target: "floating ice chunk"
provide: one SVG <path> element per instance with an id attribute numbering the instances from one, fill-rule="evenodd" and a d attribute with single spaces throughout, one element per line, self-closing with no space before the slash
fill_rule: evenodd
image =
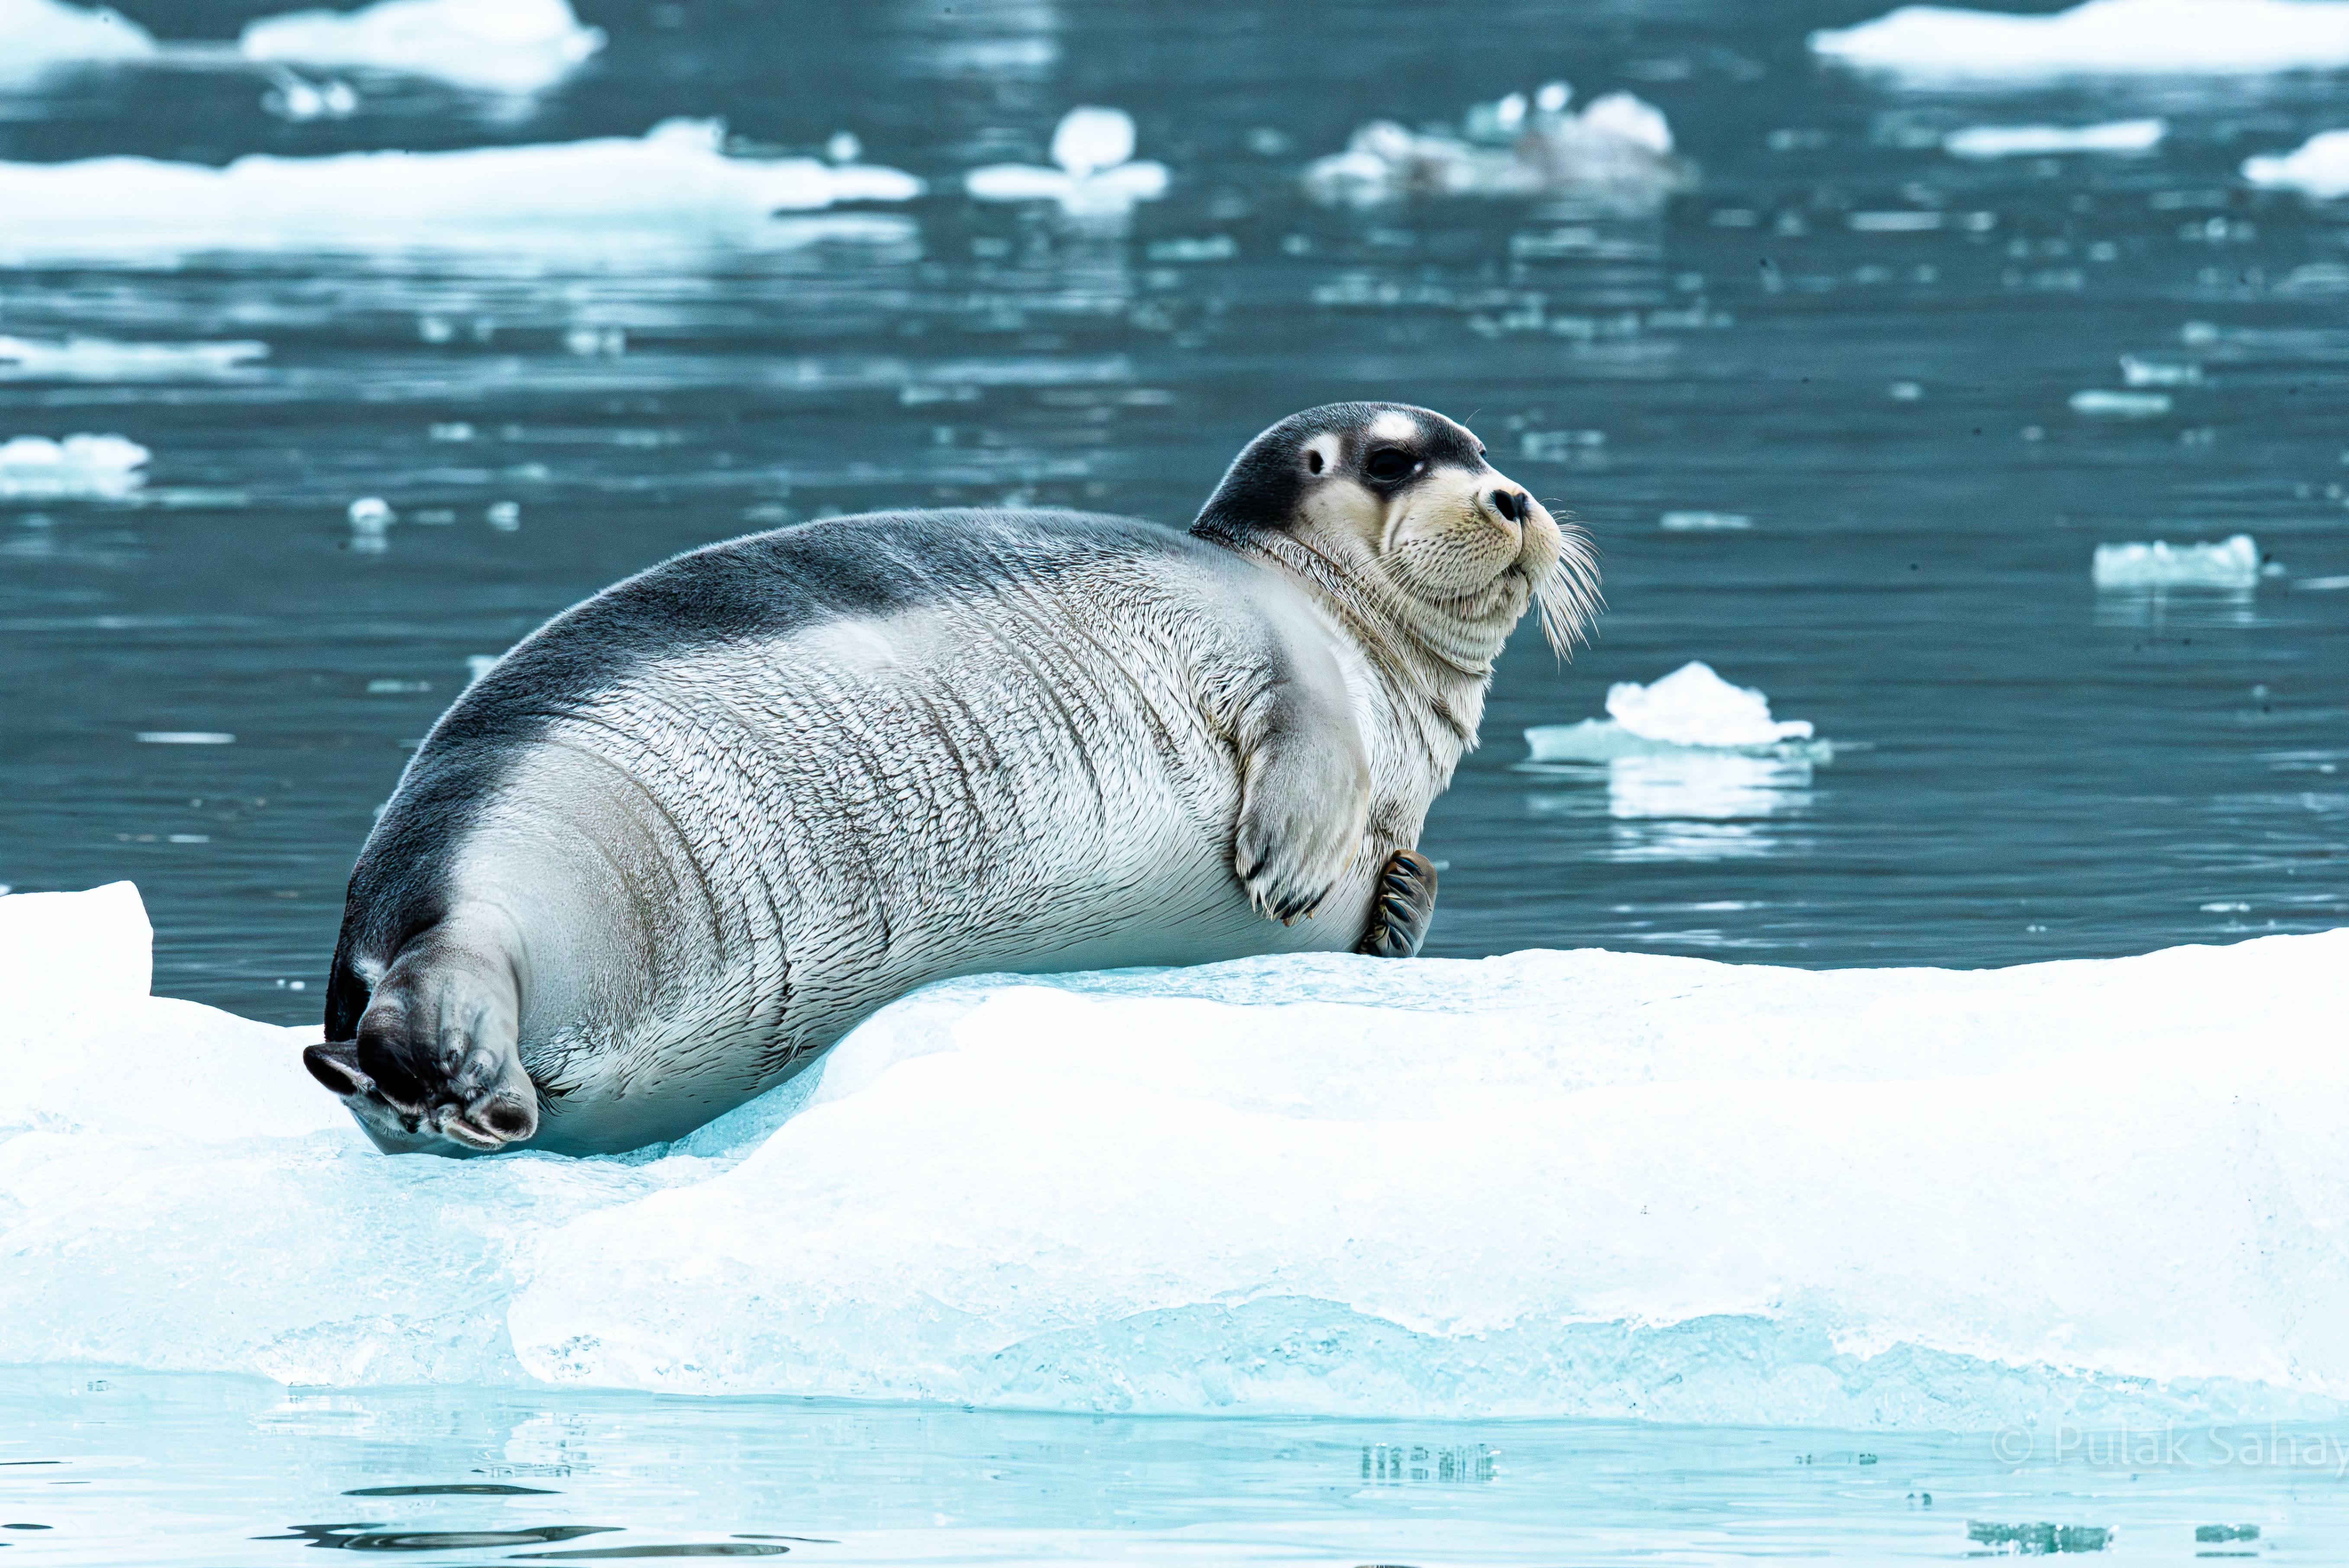
<path id="1" fill-rule="evenodd" d="M 1661 111 L 1628 93 L 1616 92 L 1594 100 L 1578 116 L 1566 112 L 1566 97 L 1554 94 L 1557 108 L 1526 113 L 1521 96 L 1471 109 L 1465 136 L 1413 132 L 1392 121 L 1375 121 L 1356 130 L 1344 151 L 1315 160 L 1303 174 L 1308 194 L 1321 203 L 1368 206 L 1415 197 L 1576 197 L 1608 210 L 1647 211 L 1693 182 L 1692 170 L 1674 156 L 1671 133 Z M 1508 137 L 1506 146 L 1486 145 L 1478 135 Z"/>
<path id="2" fill-rule="evenodd" d="M 2156 386 L 2178 386 L 2198 384 L 2202 380 L 2200 364 L 2191 361 L 2153 360 L 2132 355 L 2123 355 L 2119 362 L 2125 383 L 2131 387 Z"/>
<path id="3" fill-rule="evenodd" d="M 2256 587 L 2261 574 L 2260 552 L 2252 536 L 2238 533 L 2222 542 L 2173 545 L 2162 541 L 2097 545 L 2091 568 L 2095 583 L 2099 589 L 2140 589 L 2178 587 L 2243 589 Z"/>
<path id="4" fill-rule="evenodd" d="M 567 0 L 382 0 L 355 11 L 307 10 L 261 18 L 244 26 L 237 47 L 248 59 L 345 68 L 368 67 L 436 78 L 460 87 L 513 94 L 539 92 L 562 80 L 603 47 L 606 36 L 600 28 L 581 26 Z"/>
<path id="5" fill-rule="evenodd" d="M 159 52 L 155 41 L 146 30 L 109 7 L 85 7 L 52 0 L 0 0 L 0 86 L 24 86 L 56 69 L 79 65 L 119 63 L 152 59 Z"/>
<path id="6" fill-rule="evenodd" d="M 357 112 L 361 101 L 355 87 L 336 77 L 314 82 L 282 66 L 270 70 L 271 88 L 262 99 L 264 110 L 292 123 L 308 123 L 323 119 L 346 119 Z"/>
<path id="7" fill-rule="evenodd" d="M 1159 199 L 1168 186 L 1168 174 L 1163 163 L 1133 160 L 1136 134 L 1132 118 L 1120 109 L 1081 106 L 1068 111 L 1056 128 L 1050 149 L 1056 168 L 1002 163 L 973 170 L 966 177 L 966 189 L 974 199 L 989 201 L 1054 201 L 1073 212 L 1119 213 L 1141 201 Z"/>
<path id="8" fill-rule="evenodd" d="M 2333 1241 L 2348 1201 L 2349 1062 L 2333 1046 L 2349 996 L 2349 931 L 1992 971 L 1806 971 L 1588 951 L 1394 965 L 1338 954 L 1257 960 L 1195 970 L 958 981 L 914 994 L 868 1021 L 816 1068 L 669 1150 L 619 1161 L 523 1155 L 465 1162 L 378 1156 L 297 1065 L 309 1029 L 274 1029 L 191 1005 L 127 994 L 0 1014 L 0 1358 L 259 1374 L 311 1384 L 522 1382 L 1157 1411 L 1306 1411 L 1433 1418 L 1512 1415 L 1985 1430 L 2087 1408 L 2247 1419 L 2349 1399 L 2349 1258 Z M 118 919 L 90 940 L 143 954 L 144 933 Z M 1920 1227 L 1915 1192 L 1960 1194 Z"/>
<path id="9" fill-rule="evenodd" d="M 1709 747 L 1769 746 L 1784 740 L 1811 738 L 1815 729 L 1810 721 L 1773 721 L 1767 697 L 1759 690 L 1736 686 L 1725 682 L 1703 661 L 1692 661 L 1649 686 L 1627 681 L 1611 686 L 1605 704 L 1609 716 L 1627 731 L 1642 738 L 1681 746 Z"/>
<path id="10" fill-rule="evenodd" d="M 139 470 L 150 456 L 148 449 L 120 436 L 78 434 L 57 440 L 34 436 L 16 437 L 0 445 L 0 498 L 29 500 L 119 500 L 140 490 L 145 477 Z"/>
<path id="11" fill-rule="evenodd" d="M 233 733 L 212 731 L 138 731 L 134 738 L 140 744 L 212 746 L 233 744 L 237 738 Z"/>
<path id="12" fill-rule="evenodd" d="M 642 137 L 438 152 L 366 152 L 312 158 L 244 157 L 222 169 L 122 156 L 50 164 L 0 162 L 0 261 L 87 257 L 168 257 L 194 251 L 355 250 L 365 253 L 481 249 L 605 253 L 681 243 L 755 246 L 800 242 L 802 237 L 773 221 L 776 212 L 814 211 L 846 201 L 903 201 L 919 193 L 921 182 L 899 170 L 870 165 L 830 165 L 811 158 L 728 158 L 718 121 L 669 120 Z"/>
<path id="13" fill-rule="evenodd" d="M 1745 514 L 1707 511 L 1669 511 L 1660 514 L 1659 524 L 1662 530 L 1670 531 L 1744 531 L 1752 528 L 1752 519 Z"/>
<path id="14" fill-rule="evenodd" d="M 2077 127 L 2039 125 L 1969 127 L 1944 137 L 1942 147 L 1952 155 L 1971 160 L 1992 160 L 2018 156 L 2044 156 L 2079 152 L 2138 153 L 2158 149 L 2167 134 L 2167 122 L 2158 118 L 2099 123 Z"/>
<path id="15" fill-rule="evenodd" d="M 0 897 L 0 1006 L 9 1010 L 78 1003 L 98 999 L 144 998 L 151 982 L 151 930 L 134 883 L 122 881 L 81 893 L 16 893 Z"/>
<path id="16" fill-rule="evenodd" d="M 1913 5 L 1850 28 L 1814 32 L 1808 40 L 1814 52 L 1838 64 L 1919 79 L 2029 80 L 2086 75 L 2243 75 L 2349 66 L 2349 0 L 2086 0 L 2068 10 L 2052 15 L 2020 15 Z"/>
<path id="17" fill-rule="evenodd" d="M 2074 393 L 2066 401 L 2073 411 L 2085 416 L 2126 418 L 2155 418 L 2169 413 L 2173 401 L 2168 393 L 2138 391 L 2123 391 L 2091 388 Z"/>
<path id="18" fill-rule="evenodd" d="M 149 382 L 216 379 L 233 375 L 240 367 L 268 356 L 268 346 L 261 342 L 136 343 L 77 337 L 57 341 L 0 336 L 0 379 L 88 382 Z"/>
<path id="19" fill-rule="evenodd" d="M 2313 136 L 2290 154 L 2255 156 L 2246 160 L 2240 169 L 2244 179 L 2254 186 L 2295 190 L 2325 201 L 2349 195 L 2349 130 L 2329 130 Z"/>

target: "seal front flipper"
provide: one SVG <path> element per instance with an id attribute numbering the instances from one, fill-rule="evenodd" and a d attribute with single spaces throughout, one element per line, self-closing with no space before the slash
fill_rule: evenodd
<path id="1" fill-rule="evenodd" d="M 1243 718 L 1239 740 L 1240 803 L 1234 841 L 1233 866 L 1258 914 L 1288 923 L 1313 914 L 1337 888 L 1364 841 L 1371 798 L 1368 752 L 1343 694 L 1342 677 L 1324 655 L 1329 668 L 1299 670 L 1267 686 Z"/>
<path id="2" fill-rule="evenodd" d="M 1433 918 L 1438 881 L 1433 864 L 1413 850 L 1398 850 L 1389 859 L 1379 878 L 1369 926 L 1354 951 L 1364 955 L 1396 958 L 1414 957 L 1423 944 Z"/>

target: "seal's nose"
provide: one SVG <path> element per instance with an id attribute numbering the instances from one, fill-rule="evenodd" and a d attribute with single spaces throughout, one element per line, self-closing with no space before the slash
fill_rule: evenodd
<path id="1" fill-rule="evenodd" d="M 1529 515 L 1529 498 L 1522 491 L 1507 489 L 1497 489 L 1491 492 L 1490 502 L 1502 518 L 1522 523 Z"/>

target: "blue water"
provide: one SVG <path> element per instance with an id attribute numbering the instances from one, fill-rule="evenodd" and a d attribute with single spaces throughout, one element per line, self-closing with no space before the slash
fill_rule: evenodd
<path id="1" fill-rule="evenodd" d="M 1083 1418 L 799 1402 L 483 1393 L 286 1390 L 257 1381 L 85 1371 L 0 1374 L 0 1525 L 13 1563 L 296 1564 L 314 1548 L 406 1553 L 426 1564 L 694 1555 L 787 1555 L 792 1563 L 1712 1563 L 1796 1557 L 1865 1562 L 1940 1561 L 2045 1544 L 2151 1563 L 2242 1555 L 2304 1562 L 2333 1561 L 2349 1525 L 2349 1486 L 2340 1476 L 2349 1428 L 2085 1428 L 1953 1436 L 1572 1423 L 1464 1424 Z"/>

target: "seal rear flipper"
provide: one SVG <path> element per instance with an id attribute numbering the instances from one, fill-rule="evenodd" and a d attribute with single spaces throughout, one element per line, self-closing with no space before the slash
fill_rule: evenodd
<path id="1" fill-rule="evenodd" d="M 341 1096 L 377 1143 L 387 1150 L 419 1149 L 443 1139 L 468 1151 L 492 1151 L 533 1138 L 540 1124 L 539 1092 L 520 1062 L 519 990 L 511 965 L 498 950 L 482 950 L 438 929 L 411 939 L 373 989 L 351 1041 L 328 1041 L 305 1050 L 305 1066 L 323 1085 Z"/>

